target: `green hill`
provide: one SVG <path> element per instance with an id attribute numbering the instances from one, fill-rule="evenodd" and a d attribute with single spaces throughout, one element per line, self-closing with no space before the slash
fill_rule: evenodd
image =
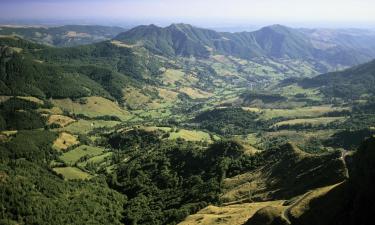
<path id="1" fill-rule="evenodd" d="M 108 42 L 103 42 L 91 45 L 67 48 L 53 48 L 46 46 L 32 43 L 16 37 L 4 37 L 0 39 L 0 62 L 1 66 L 0 75 L 0 95 L 14 95 L 33 96 L 45 98 L 76 98 L 92 96 L 100 96 L 121 101 L 123 96 L 122 90 L 126 87 L 136 85 L 137 81 L 134 78 L 142 81 L 142 77 L 148 73 L 148 69 L 142 62 L 130 49 L 118 47 Z M 114 71 L 114 66 L 118 71 Z"/>

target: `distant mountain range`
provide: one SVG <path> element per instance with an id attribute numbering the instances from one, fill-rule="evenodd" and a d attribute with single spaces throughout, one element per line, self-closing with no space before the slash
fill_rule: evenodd
<path id="1" fill-rule="evenodd" d="M 132 45 L 142 46 L 155 54 L 170 57 L 174 56 L 205 58 L 219 54 L 249 60 L 264 58 L 276 60 L 284 59 L 301 60 L 306 61 L 321 73 L 352 66 L 367 62 L 375 58 L 375 32 L 370 30 L 352 29 L 299 29 L 278 25 L 267 26 L 253 32 L 218 32 L 213 30 L 195 27 L 191 25 L 179 23 L 164 27 L 159 27 L 155 25 L 142 25 L 129 30 L 119 27 L 84 25 L 69 25 L 58 27 L 30 27 L 0 26 L 0 36 L 16 35 L 24 39 L 43 44 L 60 47 L 68 47 L 93 43 L 112 39 Z"/>
<path id="2" fill-rule="evenodd" d="M 375 57 L 375 36 L 373 32 L 361 30 L 361 33 L 356 33 L 351 30 L 295 29 L 279 25 L 268 26 L 252 32 L 239 32 L 235 33 L 219 32 L 207 29 L 199 28 L 186 24 L 173 24 L 167 27 L 160 27 L 153 25 L 143 26 L 139 26 L 115 36 L 115 39 L 129 44 L 135 44 L 142 45 L 154 53 L 167 56 L 199 57 L 206 58 L 213 54 L 220 54 L 233 56 L 245 59 L 251 59 L 259 57 L 298 59 L 312 61 L 318 63 L 326 63 L 332 66 L 351 66 L 368 61 Z"/>
<path id="3" fill-rule="evenodd" d="M 0 35 L 15 35 L 25 39 L 33 41 L 38 43 L 50 45 L 60 47 L 67 47 L 86 44 L 90 44 L 96 42 L 98 42 L 110 39 L 122 32 L 126 29 L 119 27 L 102 26 L 94 25 L 65 25 L 67 26 L 53 27 L 31 27 L 9 26 L 0 26 Z"/>

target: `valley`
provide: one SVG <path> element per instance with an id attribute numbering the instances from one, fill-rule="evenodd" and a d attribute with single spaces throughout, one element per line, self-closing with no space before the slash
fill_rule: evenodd
<path id="1" fill-rule="evenodd" d="M 186 24 L 173 24 L 166 27 L 143 25 L 127 30 L 114 27 L 70 26 L 51 28 L 1 28 L 0 33 L 0 223 L 5 224 L 86 224 L 243 224 L 251 225 L 262 224 L 350 224 L 363 216 L 365 197 L 372 198 L 373 167 L 375 158 L 373 154 L 375 127 L 375 60 L 375 35 L 365 32 L 366 38 L 359 38 L 346 30 L 330 31 L 329 39 L 324 39 L 325 30 L 300 29 L 274 25 L 251 32 L 229 33 L 199 28 Z M 62 36 L 72 38 L 60 40 Z"/>

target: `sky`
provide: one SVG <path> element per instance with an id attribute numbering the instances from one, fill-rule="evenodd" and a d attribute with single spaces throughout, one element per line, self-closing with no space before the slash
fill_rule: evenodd
<path id="1" fill-rule="evenodd" d="M 375 26 L 375 0 L 0 0 L 0 20 L 47 21 L 60 21 L 84 21 L 94 23 L 122 22 L 166 24 L 174 22 L 183 22 L 206 26 L 213 26 L 273 24 L 319 26 L 346 26 L 350 27 L 361 26 Z"/>

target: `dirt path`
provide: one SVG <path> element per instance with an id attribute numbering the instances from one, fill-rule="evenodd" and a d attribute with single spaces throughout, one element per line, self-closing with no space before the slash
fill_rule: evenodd
<path id="1" fill-rule="evenodd" d="M 343 150 L 341 151 L 341 155 L 340 159 L 343 163 L 345 172 L 345 176 L 348 180 L 349 176 L 349 173 L 345 158 L 349 153 L 350 155 L 350 152 Z"/>
<path id="2" fill-rule="evenodd" d="M 306 198 L 313 192 L 311 191 L 309 191 L 302 196 L 295 202 L 290 206 L 286 209 L 284 211 L 282 215 L 283 218 L 290 224 L 291 224 L 290 217 L 291 213 L 290 213 L 293 207 L 295 207 L 297 205 Z"/>

